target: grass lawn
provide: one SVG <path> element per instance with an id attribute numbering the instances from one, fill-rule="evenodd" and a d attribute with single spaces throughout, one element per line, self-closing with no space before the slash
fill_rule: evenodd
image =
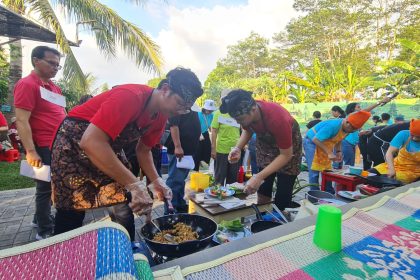
<path id="1" fill-rule="evenodd" d="M 17 161 L 12 163 L 4 162 L 0 162 L 0 191 L 27 188 L 34 187 L 35 183 L 33 179 L 19 175 L 20 161 Z"/>

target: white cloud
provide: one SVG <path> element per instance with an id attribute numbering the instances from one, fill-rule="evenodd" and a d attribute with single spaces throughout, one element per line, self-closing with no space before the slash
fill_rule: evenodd
<path id="1" fill-rule="evenodd" d="M 168 25 L 163 27 L 154 40 L 160 45 L 165 63 L 164 68 L 165 72 L 177 66 L 183 66 L 191 68 L 199 77 L 203 83 L 207 76 L 216 65 L 217 60 L 223 58 L 227 52 L 227 46 L 235 44 L 249 35 L 252 30 L 267 38 L 271 38 L 273 34 L 282 31 L 291 18 L 298 16 L 293 7 L 293 0 L 249 0 L 247 4 L 236 6 L 215 6 L 211 8 L 191 8 L 179 9 L 169 5 L 160 9 L 162 15 L 153 15 L 157 17 L 167 16 Z M 72 48 L 84 72 L 90 72 L 97 77 L 97 84 L 107 83 L 111 86 L 126 83 L 144 83 L 153 76 L 140 69 L 120 51 L 115 59 L 107 60 L 96 48 L 94 40 L 88 33 L 82 31 L 79 35 L 83 42 L 79 48 Z M 24 75 L 28 74 L 32 68 L 30 64 L 30 52 L 32 48 L 40 43 L 24 41 Z M 67 35 L 70 39 L 75 37 L 75 23 L 70 24 L 61 19 Z"/>
<path id="2" fill-rule="evenodd" d="M 297 15 L 296 11 L 292 8 L 293 0 L 267 0 L 263 1 L 255 0 L 249 0 L 246 5 L 225 7 L 223 6 L 216 6 L 211 9 L 197 8 L 189 8 L 181 10 L 171 6 L 167 10 L 169 21 L 168 26 L 161 31 L 156 40 L 161 47 L 165 60 L 165 66 L 166 70 L 170 69 L 178 65 L 182 65 L 190 68 L 195 71 L 203 82 L 209 73 L 216 65 L 217 60 L 227 55 L 227 46 L 235 44 L 240 40 L 245 38 L 253 31 L 267 38 L 271 38 L 273 34 L 282 31 L 291 18 Z"/>

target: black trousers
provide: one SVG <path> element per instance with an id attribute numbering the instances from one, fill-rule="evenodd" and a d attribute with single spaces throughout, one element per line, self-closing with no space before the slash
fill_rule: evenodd
<path id="1" fill-rule="evenodd" d="M 265 179 L 264 183 L 260 187 L 257 193 L 268 197 L 272 197 L 272 195 L 274 180 L 277 177 L 276 185 L 277 189 L 275 194 L 274 201 L 275 204 L 281 211 L 290 206 L 292 199 L 293 187 L 297 177 L 297 175 L 288 175 L 278 172 L 271 175 Z M 262 169 L 260 167 L 260 172 Z"/>
<path id="2" fill-rule="evenodd" d="M 82 226 L 85 215 L 85 211 L 68 210 L 58 209 L 55 216 L 55 222 L 54 233 L 55 235 L 59 234 L 78 228 Z M 118 223 L 124 227 L 128 232 L 130 236 L 131 241 L 135 241 L 135 230 L 134 217 L 133 213 L 131 209 L 127 203 L 123 203 L 112 206 L 107 207 L 108 212 L 112 221 Z"/>
<path id="3" fill-rule="evenodd" d="M 358 145 L 360 150 L 360 152 L 363 158 L 363 170 L 369 170 L 367 169 L 371 168 L 372 162 L 368 157 L 368 138 L 371 136 L 369 135 L 363 135 L 359 137 L 359 141 Z"/>
<path id="4" fill-rule="evenodd" d="M 382 141 L 372 136 L 372 137 L 369 138 L 367 146 L 368 155 L 368 159 L 373 162 L 373 166 L 375 166 L 385 162 L 385 158 L 384 156 L 389 146 L 389 143 L 385 142 Z"/>

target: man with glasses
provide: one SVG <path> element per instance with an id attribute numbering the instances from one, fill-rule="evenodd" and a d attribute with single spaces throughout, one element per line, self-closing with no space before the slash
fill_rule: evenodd
<path id="1" fill-rule="evenodd" d="M 52 146 L 51 178 L 53 190 L 53 199 L 56 210 L 54 234 L 60 234 L 82 226 L 86 210 L 107 207 L 111 220 L 120 224 L 126 228 L 133 242 L 135 238 L 134 217 L 133 212 L 139 215 L 145 215 L 150 222 L 153 203 L 149 191 L 162 200 L 172 201 L 172 191 L 160 177 L 154 165 L 151 150 L 160 140 L 168 118 L 187 112 L 198 97 L 203 94 L 201 83 L 191 70 L 178 67 L 168 72 L 157 88 L 139 84 L 127 84 L 117 86 L 92 98 L 88 101 L 72 109 L 57 130 Z M 130 166 L 122 147 L 136 143 L 136 155 L 141 169 L 151 184 L 146 185 L 130 171 Z"/>
<path id="2" fill-rule="evenodd" d="M 61 89 L 51 81 L 51 80 L 61 68 L 59 64 L 61 55 L 57 50 L 44 46 L 39 46 L 33 49 L 31 56 L 31 62 L 34 68 L 30 75 L 19 80 L 14 89 L 14 104 L 16 111 L 16 121 L 18 133 L 20 137 L 26 152 L 26 159 L 31 166 L 40 168 L 43 164 L 50 165 L 51 161 L 51 152 L 49 147 L 53 139 L 55 130 L 66 116 L 65 109 L 65 102 L 60 102 L 56 100 L 64 100 L 61 96 Z M 36 238 L 38 240 L 44 239 L 52 234 L 53 226 L 53 221 L 51 217 L 51 182 L 36 180 L 35 211 L 34 221 L 38 228 Z"/>

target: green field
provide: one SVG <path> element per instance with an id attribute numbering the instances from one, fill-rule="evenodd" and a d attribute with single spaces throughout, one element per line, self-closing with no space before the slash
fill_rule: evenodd
<path id="1" fill-rule="evenodd" d="M 353 102 L 352 100 L 348 102 L 327 102 L 315 104 L 314 103 L 294 104 L 285 104 L 283 105 L 295 118 L 299 122 L 301 129 L 305 130 L 306 123 L 312 119 L 312 113 L 317 110 L 321 112 L 323 121 L 332 117 L 330 111 L 334 105 L 338 105 L 344 110 L 348 103 Z M 393 117 L 399 115 L 403 115 L 406 120 L 409 120 L 413 118 L 420 118 L 420 98 L 413 98 L 411 99 L 398 99 L 391 102 L 382 107 L 378 107 L 372 111 L 372 115 L 379 115 L 383 113 L 389 113 Z M 365 108 L 372 104 L 377 102 L 377 100 L 369 100 L 360 102 L 362 108 Z M 369 121 L 366 125 L 366 127 L 373 126 L 373 122 Z M 360 101 L 353 101 L 356 102 Z"/>
<path id="2" fill-rule="evenodd" d="M 20 161 L 11 163 L 5 162 L 0 162 L 0 191 L 6 190 L 26 188 L 34 187 L 35 185 L 34 180 L 27 177 L 21 176 L 19 173 L 20 165 Z"/>

